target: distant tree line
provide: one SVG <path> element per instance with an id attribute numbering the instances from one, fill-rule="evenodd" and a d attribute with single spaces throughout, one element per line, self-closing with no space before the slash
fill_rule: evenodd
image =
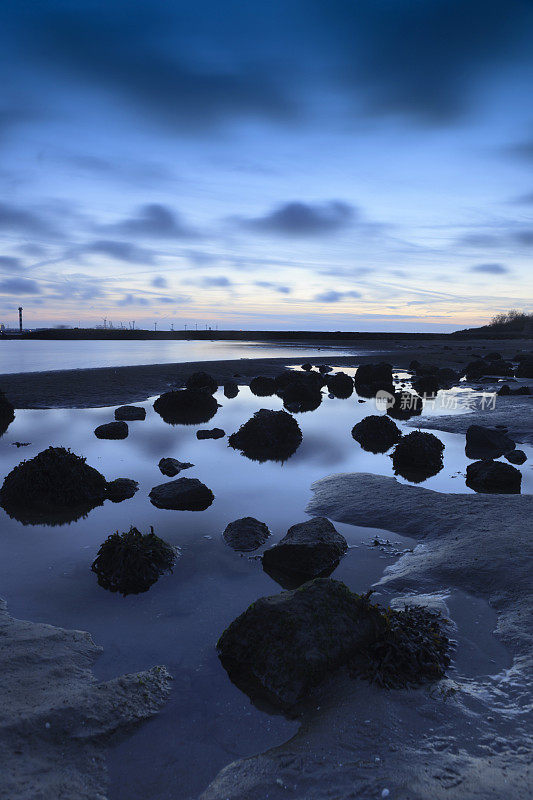
<path id="1" fill-rule="evenodd" d="M 519 332 L 530 328 L 533 324 L 533 313 L 512 309 L 507 312 L 500 313 L 492 317 L 489 327 L 496 328 L 505 328 L 506 330 Z"/>

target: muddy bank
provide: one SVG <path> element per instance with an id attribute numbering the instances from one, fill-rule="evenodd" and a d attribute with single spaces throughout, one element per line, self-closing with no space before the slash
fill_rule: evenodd
<path id="1" fill-rule="evenodd" d="M 105 752 L 110 738 L 126 734 L 132 726 L 154 715 L 164 703 L 170 690 L 170 676 L 164 667 L 155 667 L 146 671 L 122 676 L 103 683 L 97 683 L 92 673 L 92 665 L 101 652 L 88 633 L 14 619 L 9 614 L 4 603 L 0 600 L 0 689 L 2 700 L 0 711 L 0 795 L 11 800 L 27 800 L 34 797 L 43 800 L 106 800 Z"/>
<path id="2" fill-rule="evenodd" d="M 388 796 L 396 800 L 457 800 L 501 800 L 503 796 L 526 797 L 531 793 L 529 766 L 532 727 L 527 715 L 532 700 L 527 677 L 533 663 L 531 641 L 533 607 L 529 566 L 531 557 L 533 497 L 442 494 L 421 488 L 399 484 L 395 479 L 366 474 L 344 474 L 323 479 L 314 485 L 314 497 L 306 511 L 338 521 L 403 533 L 421 541 L 412 553 L 404 554 L 376 585 L 384 600 L 413 593 L 415 598 L 428 591 L 434 600 L 456 590 L 486 599 L 498 614 L 496 636 L 509 647 L 512 665 L 495 668 L 495 674 L 465 677 L 458 672 L 426 689 L 387 692 L 338 676 L 322 689 L 305 715 L 300 730 L 291 741 L 264 754 L 228 765 L 202 795 L 200 800 L 251 800 L 256 797 L 283 798 L 377 798 Z"/>

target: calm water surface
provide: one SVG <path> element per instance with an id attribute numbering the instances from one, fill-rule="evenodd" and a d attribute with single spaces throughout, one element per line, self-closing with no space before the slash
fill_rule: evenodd
<path id="1" fill-rule="evenodd" d="M 261 712 L 230 682 L 216 655 L 215 644 L 223 629 L 256 598 L 282 590 L 262 569 L 260 560 L 237 554 L 224 544 L 221 534 L 228 522 L 249 514 L 267 523 L 272 532 L 270 545 L 284 535 L 290 525 L 304 520 L 312 481 L 337 472 L 368 471 L 385 475 L 393 474 L 390 457 L 365 453 L 349 434 L 355 422 L 376 411 L 372 400 L 359 404 L 355 394 L 348 400 L 326 399 L 317 411 L 296 415 L 303 432 L 303 444 L 285 464 L 252 462 L 227 446 L 227 439 L 198 441 L 195 434 L 198 427 L 222 427 L 229 435 L 259 408 L 282 408 L 279 398 L 256 398 L 244 387 L 235 400 L 216 395 L 222 407 L 206 426 L 169 426 L 153 410 L 151 401 L 146 402 L 147 420 L 129 424 L 129 438 L 121 441 L 96 440 L 92 431 L 97 425 L 113 419 L 113 409 L 37 410 L 17 411 L 15 421 L 0 440 L 0 478 L 24 458 L 31 457 L 49 445 L 63 445 L 82 455 L 108 478 L 132 477 L 141 485 L 135 497 L 120 504 L 107 502 L 79 521 L 59 527 L 24 526 L 0 511 L 1 544 L 0 587 L 13 616 L 89 631 L 104 651 L 95 668 L 99 680 L 165 663 L 174 677 L 170 700 L 161 713 L 112 750 L 109 762 L 112 800 L 177 800 L 197 796 L 224 765 L 239 757 L 250 755 L 287 740 L 297 729 L 297 723 Z M 182 550 L 173 574 L 161 578 L 147 593 L 124 598 L 101 589 L 89 568 L 102 541 L 115 530 L 126 531 L 133 524 L 145 532 L 153 525 L 156 533 Z M 215 494 L 214 504 L 203 513 L 158 510 L 147 500 L 150 488 L 165 481 L 156 464 L 166 455 L 197 465 L 181 474 L 203 480 Z M 367 591 L 394 559 L 369 545 L 376 530 L 336 523 L 352 547 L 333 575 L 345 581 L 354 591 Z M 495 618 L 478 599 L 466 615 L 464 638 L 476 652 L 475 671 L 487 674 L 502 655 L 490 634 Z M 444 470 L 421 485 L 441 491 L 469 492 L 464 483 L 464 436 L 436 432 L 446 445 Z M 531 448 L 526 448 L 529 460 L 523 468 L 523 491 L 532 491 Z M 411 540 L 379 531 L 404 547 L 412 546 Z M 30 446 L 16 449 L 13 441 L 31 442 Z"/>

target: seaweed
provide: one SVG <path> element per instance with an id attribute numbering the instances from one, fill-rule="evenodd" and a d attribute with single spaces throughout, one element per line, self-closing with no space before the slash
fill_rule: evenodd
<path id="1" fill-rule="evenodd" d="M 438 473 L 443 467 L 443 457 L 444 445 L 434 434 L 418 431 L 414 431 L 401 438 L 391 455 L 395 474 L 399 474 L 406 479 L 412 482 L 420 482 Z"/>
<path id="2" fill-rule="evenodd" d="M 284 461 L 294 454 L 302 440 L 302 435 L 299 425 L 291 415 L 284 411 L 275 411 L 262 409 L 257 412 L 233 434 L 229 438 L 229 445 L 251 459 L 262 462 L 268 460 Z"/>
<path id="3" fill-rule="evenodd" d="M 153 526 L 148 534 L 143 534 L 132 525 L 128 532 L 111 534 L 100 547 L 96 558 L 90 569 L 97 575 L 99 585 L 112 592 L 120 592 L 123 596 L 147 592 L 163 573 L 172 572 L 177 553 L 174 548 L 154 533 Z"/>

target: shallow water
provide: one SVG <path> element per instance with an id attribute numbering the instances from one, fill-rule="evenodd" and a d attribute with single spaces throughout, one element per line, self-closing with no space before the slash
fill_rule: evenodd
<path id="1" fill-rule="evenodd" d="M 295 415 L 303 431 L 303 443 L 286 463 L 254 463 L 227 446 L 227 439 L 197 441 L 197 428 L 218 426 L 231 434 L 258 408 L 282 408 L 279 398 L 257 398 L 245 387 L 233 401 L 217 393 L 221 408 L 207 425 L 169 426 L 152 410 L 152 401 L 146 402 L 147 420 L 129 423 L 129 438 L 121 441 L 97 440 L 92 429 L 113 418 L 113 409 L 31 410 L 17 411 L 15 421 L 0 440 L 0 475 L 50 445 L 63 445 L 84 456 L 109 479 L 131 476 L 141 484 L 137 496 L 118 505 L 107 502 L 79 521 L 62 527 L 24 526 L 0 511 L 2 554 L 0 561 L 0 590 L 14 616 L 89 631 L 105 651 L 95 666 L 99 680 L 165 663 L 174 677 L 171 699 L 160 714 L 114 748 L 109 759 L 112 800 L 187 798 L 200 792 L 226 763 L 286 741 L 297 730 L 297 723 L 261 712 L 230 682 L 216 655 L 215 644 L 223 629 L 257 597 L 281 591 L 277 583 L 262 571 L 260 560 L 234 553 L 220 537 L 228 522 L 250 514 L 267 523 L 273 533 L 269 544 L 283 536 L 290 525 L 304 520 L 312 482 L 331 473 L 361 471 L 393 475 L 390 457 L 365 453 L 350 435 L 354 423 L 376 411 L 373 400 L 358 404 L 356 394 L 346 400 L 326 398 L 317 411 Z M 153 525 L 156 533 L 182 551 L 173 574 L 162 578 L 145 594 L 123 598 L 100 588 L 89 568 L 102 541 L 114 530 L 126 531 L 132 523 L 145 532 Z M 457 668 L 470 674 L 488 674 L 492 664 L 505 663 L 503 651 L 491 636 L 495 616 L 482 601 L 451 600 L 461 639 L 471 643 L 471 654 L 461 647 Z M 398 542 L 396 550 L 413 546 L 412 540 L 367 528 L 336 524 L 352 546 L 334 574 L 356 591 L 366 591 L 397 556 L 370 544 L 375 534 Z M 166 455 L 197 465 L 180 475 L 202 479 L 216 495 L 213 505 L 203 513 L 159 510 L 147 500 L 150 488 L 167 480 L 156 465 Z M 446 446 L 444 470 L 421 485 L 441 491 L 470 492 L 464 483 L 464 436 L 437 432 Z M 525 448 L 529 460 L 523 468 L 523 491 L 532 491 L 531 448 Z M 17 449 L 13 441 L 32 443 Z M 471 622 L 474 608 L 478 624 Z"/>
<path id="2" fill-rule="evenodd" d="M 356 345 L 347 349 L 336 347 L 319 347 L 303 343 L 280 343 L 205 341 L 141 340 L 126 341 L 110 340 L 51 341 L 47 340 L 0 340 L 0 374 L 40 371 L 107 367 L 249 358 L 267 358 L 286 357 L 294 353 L 301 360 L 322 354 L 330 356 L 343 355 L 360 352 Z"/>

